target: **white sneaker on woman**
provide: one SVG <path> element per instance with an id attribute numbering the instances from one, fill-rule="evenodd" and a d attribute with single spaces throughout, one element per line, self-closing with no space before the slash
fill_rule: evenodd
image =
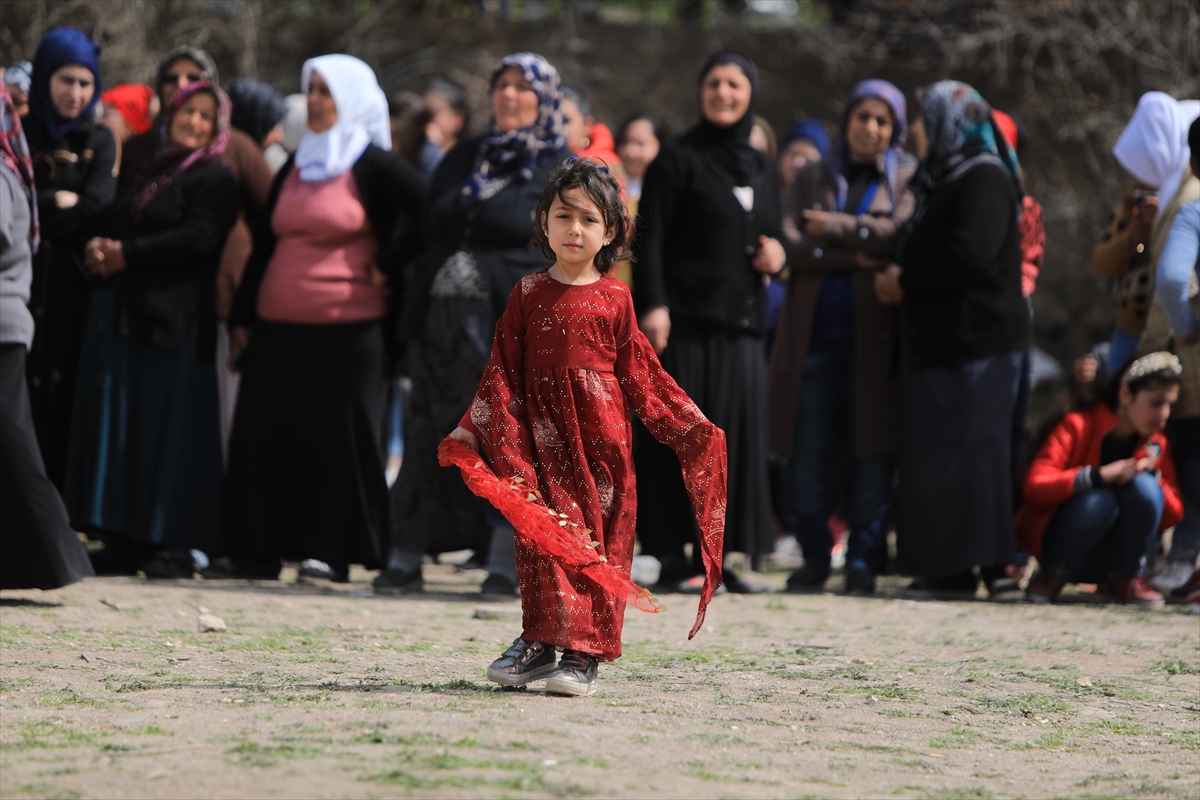
<path id="1" fill-rule="evenodd" d="M 1195 571 L 1193 564 L 1189 562 L 1173 560 L 1167 560 L 1161 570 L 1148 581 L 1154 589 L 1165 595 L 1169 594 L 1179 589 L 1187 583 Z"/>

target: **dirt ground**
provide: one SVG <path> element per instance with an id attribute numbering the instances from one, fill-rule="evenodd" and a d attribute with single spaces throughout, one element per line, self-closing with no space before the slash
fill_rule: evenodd
<path id="1" fill-rule="evenodd" d="M 476 587 L 481 575 L 427 566 L 427 593 L 399 598 L 371 597 L 368 572 L 355 571 L 350 585 L 96 579 L 55 592 L 3 592 L 0 599 L 0 797 L 188 798 L 529 797 L 565 796 L 722 798 L 877 797 L 1200 797 L 1200 620 L 1178 605 L 1155 613 L 1077 601 L 1053 607 L 913 600 L 891 579 L 877 598 L 724 594 L 713 602 L 704 632 L 688 643 L 696 598 L 665 595 L 665 614 L 628 613 L 623 659 L 601 668 L 601 691 L 592 698 L 556 698 L 539 690 L 503 691 L 484 680 L 485 667 L 519 632 L 519 601 L 483 602 Z M 199 607 L 225 620 L 227 632 L 197 633 Z"/>

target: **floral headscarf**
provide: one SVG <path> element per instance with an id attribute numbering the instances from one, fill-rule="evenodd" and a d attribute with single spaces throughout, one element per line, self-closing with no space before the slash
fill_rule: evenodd
<path id="1" fill-rule="evenodd" d="M 40 230 L 32 162 L 27 142 L 24 135 L 20 118 L 17 116 L 7 83 L 0 82 L 0 166 L 10 169 L 14 173 L 25 192 L 31 213 L 29 237 L 32 252 L 36 253 L 40 242 Z"/>
<path id="2" fill-rule="evenodd" d="M 868 98 L 875 98 L 885 103 L 890 109 L 893 119 L 892 132 L 888 147 L 883 156 L 882 171 L 888 192 L 893 202 L 897 171 L 902 157 L 907 134 L 907 107 L 903 92 L 886 80 L 870 79 L 861 82 L 854 87 L 847 99 L 838 133 L 837 148 L 834 155 L 832 172 L 837 183 L 839 206 L 843 205 L 848 191 L 847 173 L 849 168 L 847 129 L 850 115 L 858 104 Z"/>
<path id="3" fill-rule="evenodd" d="M 503 71 L 509 67 L 518 66 L 538 97 L 538 117 L 532 125 L 502 133 L 494 119 L 480 146 L 476 170 L 467 181 L 462 190 L 464 205 L 469 206 L 495 192 L 488 185 L 515 180 L 521 183 L 531 180 L 540 157 L 557 153 L 565 148 L 561 102 L 560 79 L 556 68 L 541 56 L 533 53 L 522 52 L 506 56 L 494 68 L 490 82 L 492 88 Z"/>
<path id="4" fill-rule="evenodd" d="M 228 96 L 210 80 L 203 80 L 189 85 L 176 91 L 164 115 L 164 137 L 159 149 L 159 154 L 138 177 L 136 194 L 133 207 L 135 215 L 139 216 L 150 203 L 173 183 L 174 179 L 196 165 L 216 162 L 221 160 L 229 139 L 231 106 Z M 178 111 L 189 98 L 200 92 L 208 92 L 217 99 L 218 113 L 211 141 L 204 147 L 190 151 L 179 148 L 170 138 L 170 130 Z"/>
<path id="5" fill-rule="evenodd" d="M 946 79 L 917 92 L 928 141 L 928 150 L 923 166 L 924 182 L 933 188 L 966 172 L 960 168 L 969 162 L 973 165 L 978 160 L 994 160 L 1010 172 L 1014 181 L 1019 185 L 1019 171 L 1015 154 L 997 134 L 990 106 L 977 91 L 968 84 Z"/>

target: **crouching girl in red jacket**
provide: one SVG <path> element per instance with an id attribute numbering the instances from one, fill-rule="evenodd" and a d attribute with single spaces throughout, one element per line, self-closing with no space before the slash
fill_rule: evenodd
<path id="1" fill-rule="evenodd" d="M 1015 517 L 1020 547 L 1038 558 L 1042 568 L 1027 587 L 1026 598 L 1035 603 L 1053 602 L 1066 583 L 1101 583 L 1117 602 L 1157 607 L 1165 601 L 1140 578 L 1153 535 L 1175 525 L 1184 515 L 1174 467 L 1163 430 L 1180 387 L 1182 368 L 1178 359 L 1170 353 L 1156 352 L 1135 360 L 1114 380 L 1104 398 L 1093 405 L 1067 414 L 1053 430 L 1030 465 L 1024 484 L 1025 504 Z"/>

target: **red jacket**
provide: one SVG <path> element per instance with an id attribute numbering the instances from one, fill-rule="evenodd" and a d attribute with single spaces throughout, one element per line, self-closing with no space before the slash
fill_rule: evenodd
<path id="1" fill-rule="evenodd" d="M 1081 468 L 1099 466 L 1101 445 L 1105 435 L 1117 425 L 1119 419 L 1102 401 L 1086 409 L 1068 413 L 1054 429 L 1031 463 L 1024 482 L 1024 505 L 1017 514 L 1015 520 L 1019 545 L 1026 552 L 1040 558 L 1042 541 L 1045 530 L 1058 507 L 1075 496 L 1074 486 L 1076 476 Z M 1183 517 L 1183 507 L 1178 488 L 1175 469 L 1166 437 L 1159 431 L 1139 443 L 1134 454 L 1135 458 L 1146 457 L 1156 445 L 1160 453 L 1157 463 L 1164 500 L 1160 530 L 1165 530 L 1177 524 Z"/>

